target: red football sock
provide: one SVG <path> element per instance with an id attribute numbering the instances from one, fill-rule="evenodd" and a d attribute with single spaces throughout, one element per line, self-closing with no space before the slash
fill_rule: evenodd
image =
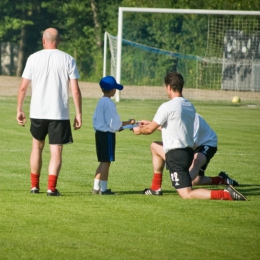
<path id="1" fill-rule="evenodd" d="M 54 192 L 55 190 L 56 192 L 56 188 L 58 176 L 53 175 L 49 175 L 48 178 L 48 190 L 50 190 Z"/>
<path id="2" fill-rule="evenodd" d="M 212 190 L 211 193 L 211 199 L 214 200 L 233 200 L 229 192 L 222 190 Z"/>
<path id="3" fill-rule="evenodd" d="M 31 182 L 31 188 L 35 188 L 34 187 L 38 189 L 39 189 L 39 184 L 40 174 L 36 174 L 32 173 L 30 174 Z"/>
<path id="4" fill-rule="evenodd" d="M 154 174 L 151 186 L 150 188 L 153 190 L 157 190 L 161 188 L 162 180 L 162 173 L 154 173 Z"/>
<path id="5" fill-rule="evenodd" d="M 214 185 L 218 185 L 225 184 L 224 181 L 225 180 L 221 177 L 217 176 L 218 177 L 210 177 L 212 181 L 212 183 L 210 184 Z"/>

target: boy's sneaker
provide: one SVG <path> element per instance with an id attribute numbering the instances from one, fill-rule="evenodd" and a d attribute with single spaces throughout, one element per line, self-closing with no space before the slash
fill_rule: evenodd
<path id="1" fill-rule="evenodd" d="M 30 192 L 30 193 L 37 194 L 39 193 L 39 189 L 35 187 L 33 187 Z"/>
<path id="2" fill-rule="evenodd" d="M 155 190 L 150 189 L 152 188 L 147 188 L 143 190 L 142 193 L 146 195 L 152 195 L 161 196 L 162 194 L 162 190 L 161 189 Z"/>
<path id="3" fill-rule="evenodd" d="M 228 185 L 225 190 L 226 192 L 227 190 L 230 194 L 233 200 L 241 200 L 246 201 L 247 199 L 247 198 L 237 191 L 232 185 Z"/>
<path id="4" fill-rule="evenodd" d="M 226 184 L 234 186 L 239 186 L 239 183 L 236 181 L 232 179 L 224 172 L 221 172 L 217 175 L 220 177 L 224 179 L 226 183 Z"/>
<path id="5" fill-rule="evenodd" d="M 58 190 L 53 191 L 49 190 L 47 190 L 47 196 L 61 196 L 61 195 Z"/>
<path id="6" fill-rule="evenodd" d="M 92 194 L 100 194 L 101 192 L 101 190 L 98 190 L 92 189 Z"/>
<path id="7" fill-rule="evenodd" d="M 110 190 L 112 189 L 108 189 L 106 190 L 103 192 L 102 193 L 101 189 L 99 194 L 102 195 L 115 195 L 115 193 Z"/>

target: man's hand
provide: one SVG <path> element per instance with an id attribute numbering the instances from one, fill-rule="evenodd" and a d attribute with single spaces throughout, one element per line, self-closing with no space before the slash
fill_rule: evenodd
<path id="1" fill-rule="evenodd" d="M 19 125 L 23 126 L 24 128 L 26 121 L 26 117 L 23 111 L 19 111 L 21 112 L 17 112 L 17 116 L 16 119 Z"/>
<path id="2" fill-rule="evenodd" d="M 75 131 L 76 130 L 77 130 L 81 128 L 82 124 L 82 117 L 80 116 L 75 116 L 73 126 Z"/>
<path id="3" fill-rule="evenodd" d="M 135 127 L 132 129 L 135 135 L 140 135 L 141 134 L 140 131 L 140 127 L 138 126 L 136 127 Z"/>
<path id="4" fill-rule="evenodd" d="M 139 122 L 139 126 L 133 128 L 133 131 L 135 135 L 141 135 L 139 134 L 149 135 L 153 133 L 159 126 L 160 128 L 160 125 L 159 125 L 154 121 L 151 122 L 146 120 L 142 120 L 140 121 Z"/>
<path id="5" fill-rule="evenodd" d="M 151 123 L 151 121 L 145 120 L 139 120 L 138 123 L 139 126 L 142 127 Z"/>

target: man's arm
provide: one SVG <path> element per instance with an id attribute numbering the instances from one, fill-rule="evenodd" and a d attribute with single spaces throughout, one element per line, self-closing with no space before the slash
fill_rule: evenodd
<path id="1" fill-rule="evenodd" d="M 150 124 L 151 122 L 152 121 L 144 120 L 139 120 L 138 122 L 140 123 L 138 123 L 140 127 L 144 127 L 146 125 Z M 157 129 L 157 130 L 161 131 L 162 128 L 160 124 Z"/>
<path id="2" fill-rule="evenodd" d="M 133 129 L 134 134 L 138 135 L 142 134 L 147 135 L 151 134 L 161 126 L 156 123 L 156 122 L 153 121 L 149 123 L 149 124 L 141 126 L 135 127 Z"/>
<path id="3" fill-rule="evenodd" d="M 17 104 L 17 114 L 16 119 L 19 125 L 24 126 L 26 122 L 26 117 L 23 110 L 23 105 L 27 90 L 28 86 L 31 80 L 23 78 L 18 91 Z"/>
<path id="4" fill-rule="evenodd" d="M 76 79 L 71 79 L 70 82 L 72 95 L 76 110 L 76 115 L 74 119 L 74 125 L 73 123 L 74 130 L 80 129 L 80 128 L 82 124 L 82 98 L 80 89 L 78 84 L 78 80 Z"/>

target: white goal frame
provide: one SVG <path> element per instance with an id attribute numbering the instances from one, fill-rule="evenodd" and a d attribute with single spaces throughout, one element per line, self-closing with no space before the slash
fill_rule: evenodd
<path id="1" fill-rule="evenodd" d="M 185 14 L 189 14 L 220 15 L 259 15 L 260 17 L 260 11 L 245 11 L 223 10 L 216 10 L 194 9 L 178 9 L 156 8 L 149 8 L 129 7 L 119 7 L 118 16 L 118 24 L 117 47 L 117 51 L 116 74 L 116 79 L 119 84 L 121 80 L 121 63 L 122 43 L 122 39 L 123 17 L 123 13 L 126 12 L 133 12 L 154 13 L 168 13 Z M 115 96 L 115 101 L 118 102 L 120 101 L 120 93 L 117 89 Z M 105 68 L 106 63 L 105 58 L 106 53 L 104 55 L 103 76 L 105 76 Z M 106 52 L 106 46 L 104 48 L 104 52 Z M 106 37 L 105 39 L 105 44 L 106 42 Z"/>

